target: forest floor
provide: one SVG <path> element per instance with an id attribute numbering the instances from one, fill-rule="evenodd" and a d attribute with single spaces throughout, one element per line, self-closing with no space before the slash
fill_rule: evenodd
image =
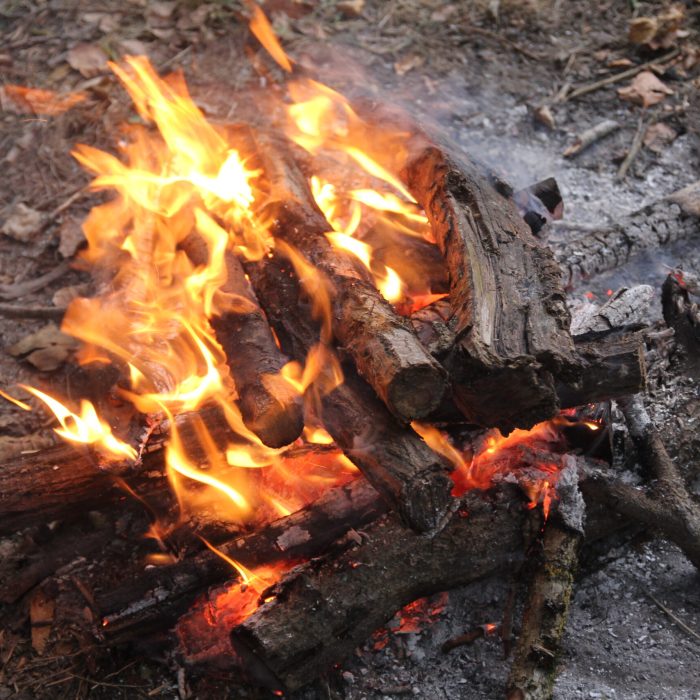
<path id="1" fill-rule="evenodd" d="M 517 187 L 554 175 L 564 195 L 567 221 L 584 225 L 615 219 L 698 179 L 700 120 L 700 5 L 687 0 L 681 20 L 661 20 L 656 49 L 629 41 L 629 26 L 634 17 L 671 15 L 671 4 L 617 0 L 552 0 L 461 2 L 402 0 L 356 2 L 269 0 L 265 5 L 288 53 L 342 92 L 368 94 L 402 105 L 416 117 L 444 130 L 457 144 L 496 168 Z M 53 117 L 31 117 L 0 91 L 1 231 L 23 202 L 39 217 L 23 239 L 0 234 L 0 285 L 13 285 L 41 276 L 72 258 L 80 239 L 80 223 L 100 196 L 84 191 L 88 178 L 69 154 L 75 142 L 110 148 L 130 109 L 126 97 L 106 68 L 106 59 L 145 53 L 160 70 L 183 69 L 199 105 L 214 119 L 235 119 L 236 105 L 229 97 L 255 79 L 249 56 L 258 51 L 235 3 L 49 0 L 0 2 L 0 75 L 2 82 L 63 91 L 88 90 L 90 102 Z M 596 698 L 640 700 L 700 698 L 699 639 L 680 628 L 652 599 L 660 601 L 694 631 L 700 633 L 700 591 L 697 574 L 676 548 L 639 533 L 585 555 L 565 636 L 561 671 L 555 690 L 555 699 Z M 488 699 L 501 697 L 509 666 L 497 641 L 487 638 L 444 655 L 440 643 L 477 625 L 500 619 L 507 585 L 489 580 L 452 593 L 443 611 L 420 631 L 391 635 L 386 647 L 376 651 L 371 642 L 329 680 L 330 688 L 315 687 L 299 697 L 342 697 L 355 700 L 401 696 Z M 255 690 L 179 674 L 176 661 L 164 655 L 150 660 L 123 653 L 94 661 L 44 659 L 32 652 L 26 611 L 0 628 L 0 698 L 258 697 Z M 673 359 L 655 353 L 649 389 L 651 413 L 695 494 L 700 495 L 700 396 L 697 379 L 685 376 Z M 26 382 L 71 394 L 70 348 L 49 330 L 48 355 L 41 370 L 4 350 L 47 325 L 47 319 L 0 318 L 0 389 Z M 658 291 L 671 265 L 700 274 L 699 239 L 654 252 L 579 289 L 603 301 L 607 290 L 646 282 Z M 569 100 L 566 93 L 656 58 L 658 77 L 670 91 L 659 103 L 645 107 L 622 98 L 617 90 L 630 86 L 632 77 Z M 10 403 L 0 405 L 0 463 L 19 450 L 50 444 L 53 438 L 40 414 L 19 412 Z M 85 274 L 70 268 L 40 290 L 11 301 L 23 306 L 47 308 L 90 290 Z M 620 128 L 572 160 L 562 154 L 577 136 L 604 119 L 615 119 Z M 616 177 L 641 120 L 649 120 L 648 138 L 623 179 Z M 660 322 L 660 304 L 655 304 L 650 322 Z M 567 227 L 554 235 L 573 235 Z"/>

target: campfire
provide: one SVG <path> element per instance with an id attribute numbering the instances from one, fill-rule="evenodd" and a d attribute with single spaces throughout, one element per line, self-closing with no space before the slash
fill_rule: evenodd
<path id="1" fill-rule="evenodd" d="M 115 645 L 168 630 L 188 665 L 219 669 L 280 694 L 305 686 L 344 658 L 402 608 L 425 596 L 490 576 L 529 569 L 530 591 L 509 685 L 509 698 L 542 697 L 533 690 L 550 684 L 586 520 L 585 500 L 658 527 L 700 565 L 700 522 L 636 394 L 645 389 L 643 338 L 634 305 L 642 290 L 621 290 L 601 309 L 572 321 L 560 266 L 539 235 L 542 225 L 562 215 L 561 196 L 551 179 L 520 192 L 392 105 L 345 97 L 290 60 L 257 7 L 249 28 L 285 75 L 224 123 L 206 117 L 179 73 L 161 76 L 143 56 L 110 66 L 133 102 L 137 117 L 122 125 L 113 153 L 77 144 L 72 154 L 93 177 L 91 188 L 106 195 L 82 224 L 87 244 L 76 263 L 91 274 L 95 294 L 71 301 L 61 329 L 78 340 L 79 393 L 68 398 L 46 387 L 23 385 L 31 406 L 9 386 L 1 395 L 24 410 L 49 410 L 64 444 L 24 456 L 0 472 L 0 526 L 4 532 L 69 516 L 70 511 L 136 498 L 150 512 L 153 550 L 140 577 L 87 593 L 89 614 L 80 626 L 83 642 Z M 658 478 L 659 500 L 616 480 L 610 469 L 609 399 L 620 398 L 633 437 Z M 44 577 L 30 570 L 5 591 L 3 601 L 16 602 Z M 509 641 L 511 625 L 491 623 L 464 638 L 496 634 Z M 68 109 L 81 100 L 64 99 L 50 109 Z"/>

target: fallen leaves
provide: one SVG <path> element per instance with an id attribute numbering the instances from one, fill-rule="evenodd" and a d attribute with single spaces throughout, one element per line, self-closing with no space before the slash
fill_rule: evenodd
<path id="1" fill-rule="evenodd" d="M 36 368 L 42 371 L 52 371 L 61 366 L 78 346 L 78 342 L 73 337 L 61 332 L 55 324 L 51 323 L 38 331 L 27 336 L 8 348 L 8 352 L 15 357 L 22 357 Z"/>
<path id="2" fill-rule="evenodd" d="M 31 241 L 39 232 L 42 228 L 45 220 L 44 214 L 20 202 L 10 207 L 6 214 L 5 220 L 0 227 L 0 233 L 20 242 L 26 243 Z"/>
<path id="3" fill-rule="evenodd" d="M 64 94 L 60 94 L 55 91 L 10 84 L 0 87 L 0 105 L 3 111 L 13 112 L 19 114 L 30 114 L 48 116 L 53 116 L 64 112 L 85 101 L 88 96 L 83 92 L 75 92 Z"/>
<path id="4" fill-rule="evenodd" d="M 673 95 L 675 92 L 662 82 L 655 74 L 650 71 L 642 71 L 633 79 L 629 86 L 618 89 L 618 94 L 620 98 L 640 105 L 646 108 L 657 104 L 661 102 L 669 95 Z"/>
<path id="5" fill-rule="evenodd" d="M 79 43 L 67 52 L 67 62 L 73 69 L 78 71 L 83 77 L 88 78 L 95 77 L 107 70 L 108 57 L 99 45 L 87 43 Z"/>
<path id="6" fill-rule="evenodd" d="M 660 153 L 671 143 L 676 139 L 677 135 L 675 130 L 663 122 L 658 122 L 649 126 L 645 134 L 643 143 L 646 148 L 656 153 Z"/>
<path id="7" fill-rule="evenodd" d="M 75 216 L 68 215 L 62 223 L 58 232 L 59 240 L 58 252 L 64 258 L 72 257 L 80 246 L 85 240 L 82 228 L 81 219 Z"/>
<path id="8" fill-rule="evenodd" d="M 682 30 L 685 19 L 685 9 L 679 5 L 674 5 L 660 15 L 636 17 L 630 21 L 628 39 L 633 44 L 649 46 L 652 50 L 667 49 L 675 45 L 677 39 L 687 35 L 687 32 Z"/>

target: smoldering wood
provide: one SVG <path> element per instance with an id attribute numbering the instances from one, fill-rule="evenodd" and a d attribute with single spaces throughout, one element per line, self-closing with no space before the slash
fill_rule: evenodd
<path id="1" fill-rule="evenodd" d="M 644 388 L 646 384 L 643 335 L 632 328 L 612 328 L 608 326 L 606 330 L 574 336 L 575 353 L 582 370 L 581 378 L 574 382 L 557 381 L 555 388 L 559 404 L 565 408 L 603 401 L 612 398 L 636 393 Z M 443 364 L 454 384 L 462 380 L 459 367 L 462 358 L 461 352 L 456 349 L 456 334 L 454 330 L 454 316 L 449 299 L 442 299 L 411 315 L 411 320 L 419 338 L 428 350 Z M 450 406 L 449 399 L 432 418 L 449 420 L 460 418 L 461 412 Z M 595 328 L 605 325 L 608 317 L 604 313 L 595 320 L 588 319 Z M 623 316 L 621 312 L 613 316 L 617 320 L 633 321 L 637 318 L 629 314 Z"/>
<path id="2" fill-rule="evenodd" d="M 359 372 L 396 416 L 407 422 L 427 415 L 439 404 L 446 387 L 444 371 L 418 342 L 410 326 L 379 293 L 369 275 L 352 257 L 334 249 L 324 234 L 332 230 L 314 202 L 306 180 L 294 162 L 288 158 L 286 143 L 261 134 L 256 134 L 257 147 L 270 189 L 268 212 L 274 218 L 273 233 L 296 248 L 332 285 L 332 330 L 338 342 L 353 359 Z"/>
<path id="3" fill-rule="evenodd" d="M 690 240 L 699 233 L 698 215 L 687 206 L 682 206 L 672 197 L 652 203 L 608 225 L 603 224 L 598 228 L 577 237 L 567 235 L 555 242 L 550 240 L 550 246 L 563 272 L 563 283 L 569 289 L 577 287 L 593 276 L 616 268 L 628 262 L 640 254 L 680 240 Z"/>
<path id="4" fill-rule="evenodd" d="M 649 475 L 656 480 L 646 492 L 620 480 L 612 473 L 594 468 L 587 469 L 586 478 L 581 483 L 581 489 L 586 497 L 600 502 L 624 516 L 641 523 L 660 532 L 662 536 L 678 545 L 692 563 L 700 569 L 700 509 L 688 492 L 682 475 L 668 454 L 659 435 L 646 410 L 641 396 L 637 395 L 620 403 L 632 438 L 637 448 L 638 459 Z"/>
<path id="5" fill-rule="evenodd" d="M 282 561 L 306 560 L 327 551 L 334 541 L 353 528 L 361 528 L 383 514 L 387 508 L 375 490 L 363 479 L 358 479 L 348 485 L 331 489 L 314 503 L 255 532 L 217 543 L 217 548 L 223 553 L 250 568 Z M 195 556 L 171 565 L 147 570 L 134 579 L 96 596 L 97 607 L 104 621 L 102 633 L 111 645 L 137 639 L 149 631 L 164 629 L 175 621 L 207 587 L 228 580 L 235 573 L 230 565 L 208 548 Z"/>
<path id="6" fill-rule="evenodd" d="M 574 380 L 581 374 L 568 330 L 570 321 L 558 268 L 550 252 L 539 243 L 518 213 L 510 188 L 487 177 L 479 166 L 466 159 L 458 159 L 417 132 L 408 148 L 409 154 L 401 171 L 408 188 L 425 210 L 448 268 L 457 342 L 452 372 L 454 399 L 468 420 L 475 423 L 508 431 L 516 427 L 530 427 L 535 423 L 552 417 L 558 409 L 554 377 Z"/>
<path id="7" fill-rule="evenodd" d="M 690 292 L 700 293 L 700 288 L 695 280 L 681 270 L 675 270 L 668 275 L 662 286 L 662 306 L 663 316 L 667 326 L 673 330 L 676 345 L 680 350 L 683 362 L 687 369 L 694 373 L 700 372 L 700 311 L 697 303 L 692 300 Z"/>
<path id="8" fill-rule="evenodd" d="M 401 425 L 375 396 L 371 388 L 346 363 L 343 383 L 319 398 L 318 417 L 336 443 L 362 472 L 369 481 L 410 526 L 420 532 L 437 529 L 443 521 L 450 505 L 451 481 L 444 463 L 417 434 Z M 275 255 L 260 264 L 249 264 L 247 268 L 251 281 L 284 349 L 302 362 L 319 339 L 318 329 L 311 321 L 308 305 L 303 301 L 299 283 L 288 262 Z"/>
<path id="9" fill-rule="evenodd" d="M 513 502 L 511 489 L 508 496 L 502 494 L 490 502 L 475 494 L 464 499 L 463 508 L 453 516 L 446 528 L 435 537 L 406 532 L 398 521 L 389 516 L 381 519 L 365 530 L 366 536 L 361 543 L 329 561 L 311 562 L 294 570 L 276 586 L 262 594 L 265 599 L 275 596 L 230 633 L 235 655 L 245 673 L 255 681 L 276 689 L 294 690 L 310 682 L 334 663 L 340 662 L 404 605 L 418 598 L 504 572 L 522 560 L 527 512 Z"/>
<path id="10" fill-rule="evenodd" d="M 280 375 L 280 370 L 290 360 L 278 349 L 266 318 L 257 301 L 240 262 L 229 249 L 224 255 L 227 277 L 220 290 L 224 305 L 228 296 L 230 309 L 210 320 L 216 336 L 223 349 L 238 395 L 238 403 L 244 422 L 266 445 L 276 448 L 289 444 L 299 437 L 303 429 L 302 397 Z M 208 261 L 208 251 L 204 241 L 198 234 L 190 234 L 180 245 L 195 265 L 205 265 Z"/>
<path id="11" fill-rule="evenodd" d="M 604 332 L 611 329 L 644 324 L 648 317 L 649 308 L 656 294 L 650 285 L 638 285 L 631 288 L 622 288 L 613 293 L 605 303 L 599 308 L 594 304 L 587 304 L 578 311 L 572 315 L 571 333 L 574 337 L 588 333 Z"/>

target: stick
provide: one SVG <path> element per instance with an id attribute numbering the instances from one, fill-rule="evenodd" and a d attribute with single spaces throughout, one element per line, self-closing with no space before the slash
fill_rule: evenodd
<path id="1" fill-rule="evenodd" d="M 70 268 L 69 262 L 63 262 L 45 274 L 33 279 L 18 284 L 4 285 L 0 285 L 0 297 L 4 300 L 12 300 L 40 290 L 52 282 L 58 279 L 66 273 Z"/>
<path id="2" fill-rule="evenodd" d="M 646 134 L 653 121 L 646 122 L 644 114 L 641 114 L 636 131 L 630 148 L 625 158 L 619 168 L 616 177 L 619 180 L 624 180 L 631 165 L 640 151 Z"/>
<path id="3" fill-rule="evenodd" d="M 53 319 L 58 320 L 62 319 L 66 309 L 62 307 L 47 307 L 25 306 L 0 303 L 0 316 L 16 319 L 27 319 L 31 318 L 42 319 Z"/>
<path id="4" fill-rule="evenodd" d="M 608 85 L 621 81 L 634 76 L 638 73 L 653 65 L 663 63 L 672 59 L 679 53 L 680 48 L 675 48 L 661 57 L 646 62 L 622 72 L 605 78 L 590 84 L 579 87 L 570 92 L 563 101 L 573 99 L 588 94 Z"/>
<path id="5" fill-rule="evenodd" d="M 563 156 L 567 158 L 574 157 L 593 144 L 617 130 L 620 126 L 618 122 L 609 119 L 601 122 L 585 131 L 577 137 L 573 144 L 564 151 Z"/>

